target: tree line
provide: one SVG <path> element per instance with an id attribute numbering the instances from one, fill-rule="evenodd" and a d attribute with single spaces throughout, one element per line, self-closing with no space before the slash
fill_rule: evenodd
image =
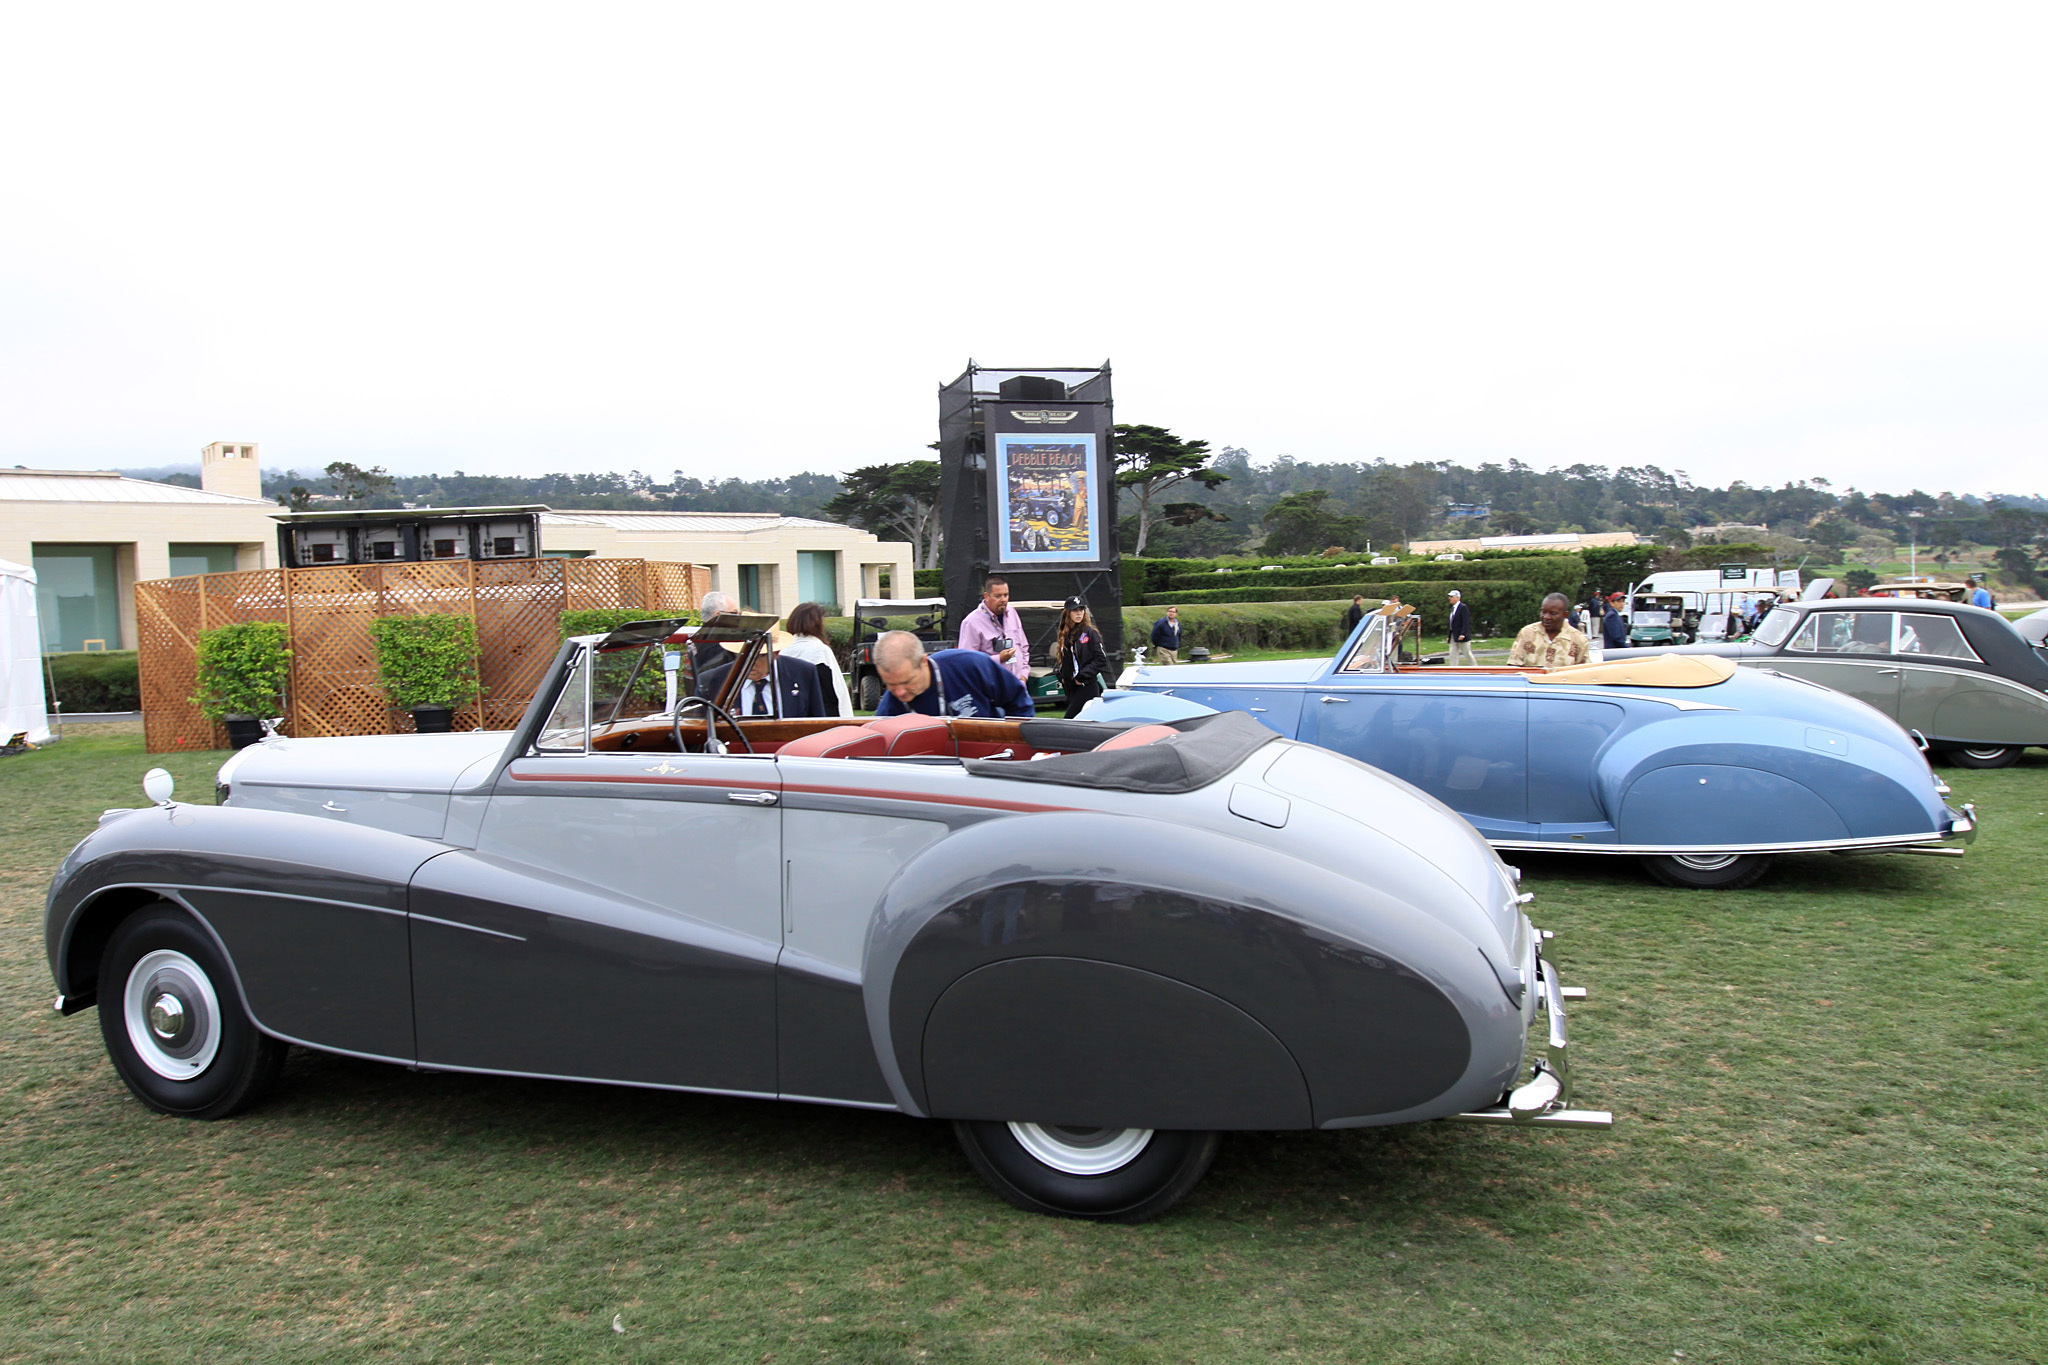
<path id="1" fill-rule="evenodd" d="M 1964 496 L 1915 488 L 1903 493 L 1834 488 L 1826 478 L 1788 480 L 1773 488 L 1742 481 L 1709 487 L 1652 464 L 1609 467 L 1582 463 L 1540 470 L 1519 460 L 1468 467 L 1452 462 L 1311 462 L 1284 455 L 1262 460 L 1240 446 L 1218 448 L 1152 424 L 1118 424 L 1111 439 L 1120 495 L 1119 537 L 1124 553 L 1193 559 L 1233 554 L 1298 555 L 1337 546 L 1360 552 L 1423 540 L 1548 533 L 1629 531 L 1666 545 L 1688 547 L 1702 526 L 1757 526 L 1840 553 L 1867 537 L 1913 538 L 1934 552 L 1988 544 L 2005 570 L 2029 579 L 2048 565 L 2048 499 L 2026 495 Z M 541 503 L 560 510 L 762 512 L 847 522 L 911 544 L 917 566 L 936 567 L 941 549 L 938 460 L 914 458 L 835 473 L 808 472 L 780 478 L 703 480 L 675 470 L 666 481 L 640 471 L 547 474 L 535 477 L 465 473 L 405 475 L 337 460 L 315 476 L 288 469 L 264 476 L 264 493 L 299 509 L 334 505 L 446 507 Z M 196 485 L 196 476 L 149 471 L 145 475 Z"/>

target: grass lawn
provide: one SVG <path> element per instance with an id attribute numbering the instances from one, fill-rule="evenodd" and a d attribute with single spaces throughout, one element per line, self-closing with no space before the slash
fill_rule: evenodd
<path id="1" fill-rule="evenodd" d="M 95 1014 L 55 1018 L 40 928 L 50 872 L 103 806 L 140 804 L 140 735 L 79 725 L 61 746 L 0 762 L 7 840 L 0 866 L 0 1260 L 0 1361 L 1146 1362 L 1310 1360 L 1468 1362 L 1932 1362 L 2041 1360 L 2048 1337 L 2048 1104 L 2043 1103 L 2048 933 L 2040 854 L 2048 835 L 2048 753 L 2006 771 L 1945 773 L 1986 822 L 1967 859 L 1792 858 L 1755 890 L 1725 895 L 1662 889 L 1623 861 L 1528 858 L 1525 883 L 1570 980 L 1593 992 L 1572 1014 L 1584 1103 L 1618 1111 L 1609 1133 L 1535 1133 L 1451 1126 L 1231 1137 L 1207 1181 L 1165 1221 L 1131 1229 L 1015 1213 L 974 1178 L 943 1125 L 825 1107 L 442 1075 L 295 1051 L 282 1088 L 246 1117 L 210 1125 L 157 1117 L 130 1099 L 103 1057 Z M 164 758 L 187 797 L 206 802 L 219 753 Z"/>

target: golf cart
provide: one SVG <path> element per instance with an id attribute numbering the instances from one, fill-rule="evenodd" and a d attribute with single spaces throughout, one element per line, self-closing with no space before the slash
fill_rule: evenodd
<path id="1" fill-rule="evenodd" d="M 1696 636 L 1697 618 L 1689 617 L 1684 596 L 1676 593 L 1637 593 L 1631 599 L 1628 642 L 1630 646 L 1691 644 Z"/>
<path id="2" fill-rule="evenodd" d="M 852 691 L 857 710 L 871 712 L 878 706 L 884 689 L 873 663 L 873 646 L 879 635 L 890 629 L 906 629 L 917 635 L 929 652 L 948 647 L 952 643 L 943 637 L 947 600 L 943 597 L 915 599 L 858 599 L 854 605 L 853 633 L 850 650 Z M 912 617 L 909 623 L 892 623 L 891 618 Z"/>

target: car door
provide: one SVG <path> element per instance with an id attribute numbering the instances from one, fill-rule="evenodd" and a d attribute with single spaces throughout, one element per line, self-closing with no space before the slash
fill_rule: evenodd
<path id="1" fill-rule="evenodd" d="M 1519 675 L 1455 685 L 1431 683 L 1416 675 L 1360 674 L 1356 679 L 1334 672 L 1310 687 L 1302 700 L 1299 739 L 1335 750 L 1399 777 L 1449 805 L 1489 838 L 1526 838 L 1532 833 L 1528 813 L 1529 706 L 1525 683 Z"/>
<path id="2" fill-rule="evenodd" d="M 551 721 L 532 746 L 500 772 L 481 819 L 474 847 L 432 860 L 413 881 L 409 903 L 416 1030 L 422 1065 L 767 1094 L 776 1092 L 774 968 L 781 947 L 783 873 L 779 779 L 771 756 L 588 752 L 581 729 Z M 587 717 L 572 676 L 557 711 Z"/>
<path id="3" fill-rule="evenodd" d="M 1621 702 L 1571 695 L 1535 697 L 1528 701 L 1528 817 L 1537 823 L 1537 834 L 1543 841 L 1564 843 L 1592 840 L 1613 830 L 1613 813 L 1602 808 L 1596 778 L 1599 760 L 1605 744 L 1627 721 L 1627 713 Z"/>
<path id="4" fill-rule="evenodd" d="M 1899 719 L 1901 668 L 1892 656 L 1894 613 L 1889 611 L 1811 611 L 1780 652 L 1764 665 L 1828 687 L 1868 703 L 1895 720 Z"/>

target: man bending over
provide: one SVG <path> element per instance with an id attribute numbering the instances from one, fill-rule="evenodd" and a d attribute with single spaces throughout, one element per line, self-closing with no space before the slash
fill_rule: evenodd
<path id="1" fill-rule="evenodd" d="M 873 645 L 873 663 L 887 692 L 876 709 L 877 718 L 914 713 L 930 715 L 989 718 L 1035 716 L 1035 708 L 1022 682 L 991 655 L 972 649 L 946 649 L 927 655 L 922 640 L 908 631 L 887 631 Z"/>

